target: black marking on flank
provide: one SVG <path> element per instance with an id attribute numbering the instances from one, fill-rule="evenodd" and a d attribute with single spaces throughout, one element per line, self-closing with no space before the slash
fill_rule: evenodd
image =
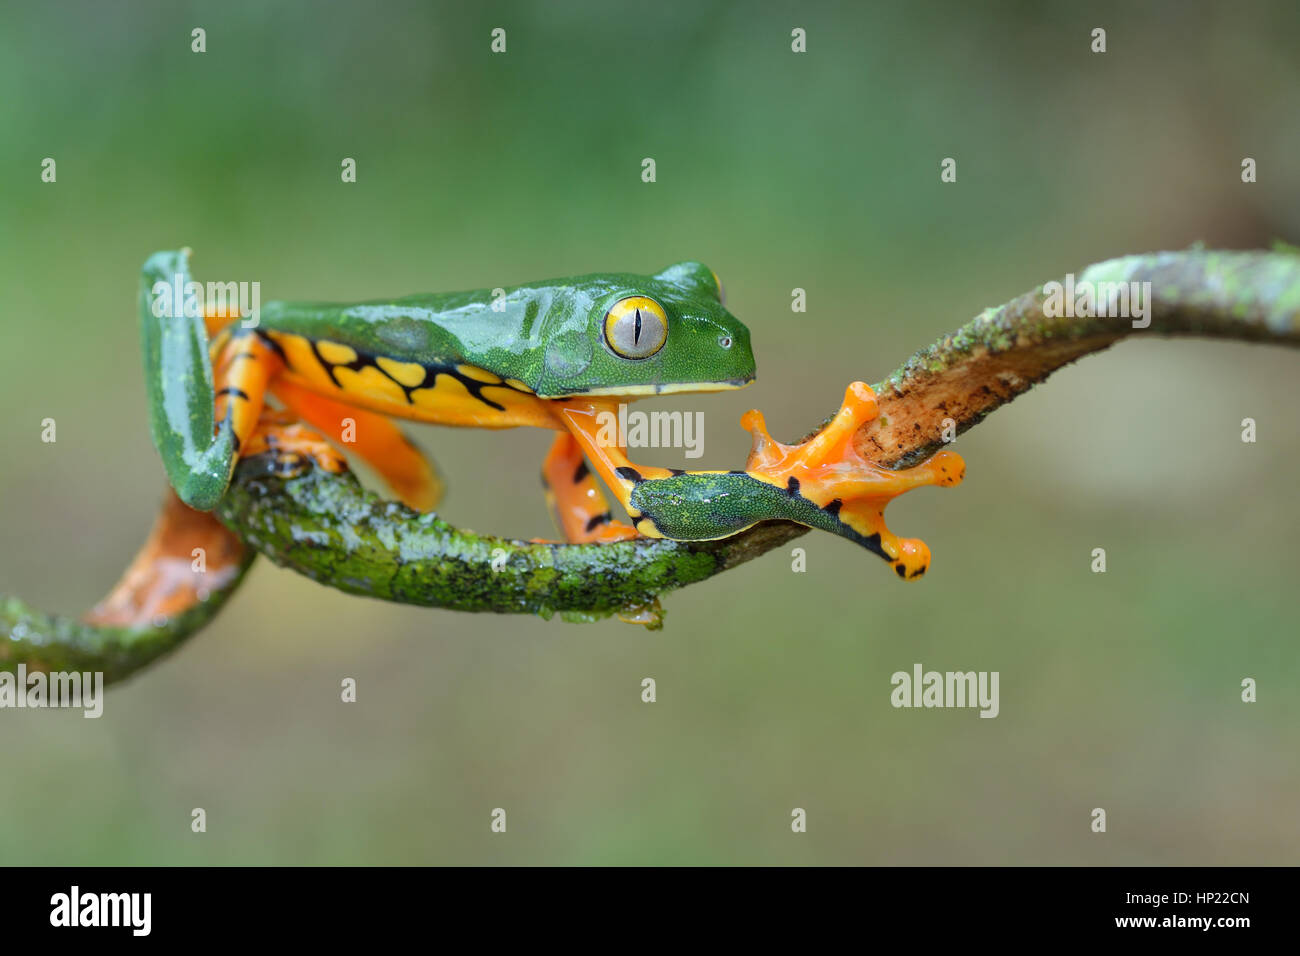
<path id="1" fill-rule="evenodd" d="M 253 333 L 259 338 L 261 342 L 278 356 L 287 367 L 292 367 L 282 346 L 269 335 L 261 330 L 258 330 Z"/>
<path id="2" fill-rule="evenodd" d="M 686 472 L 684 469 L 674 468 L 669 469 L 672 476 L 678 476 L 686 474 Z"/>
<path id="3" fill-rule="evenodd" d="M 227 396 L 232 396 L 245 401 L 250 401 L 249 395 L 241 389 L 233 386 L 229 386 L 221 389 L 215 393 L 216 397 Z"/>
<path id="4" fill-rule="evenodd" d="M 413 394 L 415 390 L 436 389 L 438 376 L 445 375 L 459 381 L 470 395 L 484 404 L 498 411 L 504 412 L 506 407 L 485 396 L 482 391 L 487 387 L 501 387 L 517 391 L 503 381 L 496 383 L 484 382 L 466 375 L 459 370 L 458 363 L 418 363 L 425 371 L 425 377 L 420 384 L 412 386 L 405 385 L 377 363 L 377 356 L 352 348 L 357 357 L 350 362 L 331 364 L 322 357 L 315 340 L 308 339 L 314 355 L 336 386 L 343 389 L 336 376 L 336 368 L 346 368 L 359 372 L 367 367 L 373 367 L 402 390 L 408 404 L 414 404 Z M 393 358 L 393 361 L 406 362 L 410 360 Z"/>
<path id="5" fill-rule="evenodd" d="M 638 484 L 644 480 L 640 473 L 633 468 L 624 466 L 616 469 L 616 473 L 619 478 Z"/>
<path id="6" fill-rule="evenodd" d="M 498 383 L 483 382 L 465 375 L 454 366 L 450 365 L 444 367 L 436 366 L 426 366 L 427 372 L 434 376 L 434 382 L 436 388 L 436 376 L 440 374 L 446 374 L 461 382 L 472 396 L 481 402 L 501 412 L 505 412 L 505 406 L 488 398 L 483 395 L 484 388 L 489 386 L 511 388 L 502 382 Z"/>
<path id="7" fill-rule="evenodd" d="M 895 570 L 899 577 L 906 579 L 907 575 L 907 568 L 900 562 L 895 564 Z"/>
<path id="8" fill-rule="evenodd" d="M 336 387 L 342 390 L 343 388 L 336 375 L 336 366 L 326 361 L 320 351 L 316 340 L 308 339 L 313 355 Z M 360 357 L 353 362 L 345 364 L 344 367 L 355 368 L 360 364 Z"/>
<path id="9" fill-rule="evenodd" d="M 573 476 L 573 483 L 576 484 L 580 483 L 586 479 L 590 473 L 588 466 L 585 460 L 581 460 L 578 465 Z"/>
<path id="10" fill-rule="evenodd" d="M 789 476 L 786 488 L 786 492 L 791 497 L 795 497 L 799 495 L 800 489 L 800 481 L 794 476 Z"/>
<path id="11" fill-rule="evenodd" d="M 834 517 L 838 518 L 838 516 L 842 506 L 842 499 L 836 498 L 826 505 L 822 510 Z"/>
<path id="12" fill-rule="evenodd" d="M 601 514 L 593 515 L 588 521 L 586 525 L 586 531 L 589 533 L 601 526 L 610 523 L 613 517 L 611 512 L 607 510 Z"/>

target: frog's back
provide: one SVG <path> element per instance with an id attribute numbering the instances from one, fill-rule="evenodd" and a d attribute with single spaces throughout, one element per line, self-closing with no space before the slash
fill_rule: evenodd
<path id="1" fill-rule="evenodd" d="M 547 293 L 524 296 L 501 295 L 495 309 L 491 289 L 470 292 L 411 296 L 380 301 L 349 304 L 271 302 L 262 307 L 259 328 L 273 339 L 300 338 L 310 343 L 330 343 L 343 346 L 370 360 L 381 358 L 431 367 L 469 365 L 536 387 L 536 369 L 543 340 L 539 317 L 547 312 Z"/>
<path id="2" fill-rule="evenodd" d="M 536 397 L 543 337 L 540 316 L 545 315 L 549 291 L 499 295 L 495 301 L 489 289 L 472 292 L 410 296 L 398 299 L 350 304 L 271 302 L 262 307 L 256 333 L 283 359 L 285 378 L 320 394 L 388 413 L 430 422 L 488 427 L 547 424 L 550 416 Z"/>
<path id="3" fill-rule="evenodd" d="M 425 389 L 444 376 L 479 396 L 478 382 L 502 383 L 540 399 L 562 399 L 577 395 L 636 396 L 742 387 L 753 379 L 754 365 L 748 330 L 723 307 L 718 284 L 706 266 L 683 262 L 655 276 L 602 273 L 503 289 L 429 295 L 353 304 L 268 303 L 262 310 L 262 336 L 283 355 L 288 373 L 307 377 L 311 384 L 361 374 L 369 385 Z"/>

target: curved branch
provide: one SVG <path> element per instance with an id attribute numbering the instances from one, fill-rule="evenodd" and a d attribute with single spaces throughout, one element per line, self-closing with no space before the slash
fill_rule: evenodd
<path id="1" fill-rule="evenodd" d="M 120 681 L 174 649 L 212 620 L 237 588 L 254 556 L 249 552 L 234 575 L 209 594 L 207 600 L 197 603 L 178 614 L 137 626 L 110 626 L 43 612 L 27 605 L 17 597 L 0 595 L 0 672 L 15 672 L 20 664 L 29 672 L 103 672 L 105 684 Z"/>
<path id="2" fill-rule="evenodd" d="M 403 603 L 460 610 L 553 615 L 579 620 L 618 614 L 656 628 L 661 623 L 657 595 L 711 577 L 794 538 L 808 529 L 789 523 L 768 523 L 731 538 L 704 542 L 681 542 L 643 538 L 608 544 L 567 544 L 518 541 L 456 528 L 434 514 L 422 514 L 363 489 L 352 474 L 335 475 L 313 468 L 298 477 L 285 479 L 268 473 L 267 463 L 254 457 L 241 465 L 235 481 L 217 510 L 218 517 L 250 546 L 280 564 L 345 592 Z"/>
<path id="3" fill-rule="evenodd" d="M 420 515 L 363 491 L 352 478 L 311 474 L 288 480 L 259 477 L 246 470 L 221 505 L 217 514 L 248 544 L 282 564 L 338 589 L 400 602 L 468 610 L 599 616 L 647 607 L 662 593 L 709 577 L 805 534 L 808 528 L 783 521 L 766 522 L 733 537 L 713 542 L 646 540 L 604 545 L 533 544 L 463 532 L 430 515 Z M 1126 257 L 1092 265 L 1074 283 L 1150 283 L 1148 327 L 1135 329 L 1133 319 L 1046 315 L 1047 286 L 985 312 L 960 329 L 916 354 L 876 388 L 881 414 L 859 431 L 854 441 L 863 457 L 889 467 L 918 463 L 940 449 L 945 418 L 963 432 L 1064 365 L 1131 335 L 1192 335 L 1300 346 L 1300 257 L 1290 252 L 1220 252 L 1193 250 Z"/>

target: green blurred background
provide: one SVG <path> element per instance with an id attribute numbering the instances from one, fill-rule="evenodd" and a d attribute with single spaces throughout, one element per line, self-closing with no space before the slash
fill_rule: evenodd
<path id="1" fill-rule="evenodd" d="M 164 483 L 148 434 L 133 304 L 139 266 L 152 250 L 192 245 L 198 279 L 260 280 L 264 298 L 345 300 L 481 287 L 597 270 L 652 271 L 688 256 L 712 264 L 752 333 L 761 374 L 749 391 L 644 405 L 706 411 L 704 466 L 738 467 L 749 447 L 738 416 L 759 406 L 776 436 L 795 438 L 835 407 L 848 380 L 878 381 L 913 351 L 987 307 L 1098 259 L 1194 243 L 1245 249 L 1300 234 L 1300 7 L 1276 5 L 1123 4 L 1084 11 L 1025 4 L 366 4 L 160 3 L 57 3 L 0 11 L 0 504 L 4 518 L 0 588 L 55 612 L 80 613 L 109 587 L 147 531 Z M 7 863 L 1295 864 L 1300 843 L 1295 590 L 1300 455 L 1295 354 L 1259 346 L 1151 339 L 1084 360 L 959 440 L 969 474 L 960 490 L 917 492 L 891 507 L 891 527 L 932 545 L 935 565 L 922 583 L 903 586 L 879 561 L 829 534 L 806 535 L 807 573 L 793 573 L 788 548 L 670 597 L 665 631 L 403 608 L 343 595 L 261 562 L 224 614 L 182 650 L 109 694 L 102 720 L 67 712 L 0 711 L 0 861 Z M 444 516 L 480 531 L 552 535 L 535 477 L 549 434 L 417 429 L 450 481 Z M 1001 671 L 1001 716 L 890 708 L 890 674 L 918 662 L 931 669 Z M 1108 809 L 1109 833 L 1089 832 L 1091 808 Z M 1239 702 L 1245 676 L 1259 679 L 1259 703 Z M 958 159 L 958 183 L 939 183 L 942 158 Z M 1089 572 L 1092 548 L 1107 548 L 1109 573 Z M 359 702 L 340 703 L 340 680 L 357 678 Z M 1094 26 L 1108 29 L 1108 53 L 1088 51 Z M 508 833 L 489 833 L 492 808 L 508 810 Z M 791 808 L 808 810 L 808 833 L 790 833 Z M 190 808 L 207 809 L 208 833 L 190 832 Z M 508 53 L 489 53 L 489 32 L 507 29 Z M 358 183 L 340 183 L 341 158 L 357 159 Z M 1258 183 L 1240 183 L 1243 156 L 1258 160 Z M 1258 444 L 1240 442 L 1242 418 L 1258 420 Z M 207 53 L 190 53 L 191 28 L 207 30 Z M 40 442 L 42 418 L 57 419 L 58 443 Z M 39 182 L 45 156 L 57 159 L 57 184 Z M 807 289 L 808 312 L 790 312 L 792 288 Z M 658 703 L 639 700 L 645 676 L 658 680 Z M 808 53 L 790 52 L 794 26 L 806 28 Z M 645 156 L 656 158 L 658 182 L 640 181 Z M 679 465 L 680 452 L 650 452 L 643 458 Z"/>

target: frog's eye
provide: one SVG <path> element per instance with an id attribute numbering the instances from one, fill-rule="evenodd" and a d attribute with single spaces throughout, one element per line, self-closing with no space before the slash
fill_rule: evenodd
<path id="1" fill-rule="evenodd" d="M 607 312 L 604 322 L 604 335 L 608 347 L 619 356 L 630 359 L 644 359 L 658 352 L 665 343 L 667 335 L 667 317 L 662 307 L 653 299 L 643 296 L 629 296 L 618 301 Z"/>

